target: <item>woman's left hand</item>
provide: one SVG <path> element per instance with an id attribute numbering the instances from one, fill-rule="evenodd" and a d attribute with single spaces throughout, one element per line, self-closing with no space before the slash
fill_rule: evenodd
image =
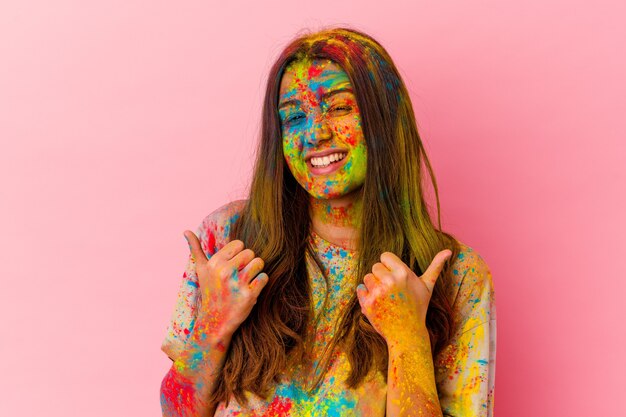
<path id="1" fill-rule="evenodd" d="M 381 261 L 373 265 L 372 272 L 365 275 L 363 284 L 359 284 L 356 290 L 361 310 L 376 330 L 384 337 L 388 344 L 393 343 L 400 343 L 415 331 L 426 331 L 426 315 L 432 292 L 445 262 L 453 253 L 447 248 L 437 254 L 423 275 L 419 277 L 397 256 L 390 252 L 385 252 L 380 256 Z"/>

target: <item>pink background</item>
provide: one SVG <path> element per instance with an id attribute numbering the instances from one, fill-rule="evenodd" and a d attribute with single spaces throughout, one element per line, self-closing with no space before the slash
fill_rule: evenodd
<path id="1" fill-rule="evenodd" d="M 182 230 L 195 229 L 204 216 L 222 204 L 245 195 L 258 129 L 264 81 L 273 58 L 298 30 L 342 23 L 369 32 L 388 49 L 409 86 L 419 126 L 439 181 L 444 228 L 480 252 L 492 269 L 497 296 L 498 340 L 495 408 L 498 416 L 595 416 L 620 414 L 623 395 L 625 327 L 623 255 L 625 230 L 626 88 L 626 11 L 621 1 L 524 1 L 251 2 L 247 5 L 200 1 L 183 2 L 111 0 L 105 2 L 20 0 L 0 4 L 0 237 L 1 263 L 0 416 L 160 416 L 159 385 L 171 363 L 159 349 L 173 306 L 188 252 Z"/>

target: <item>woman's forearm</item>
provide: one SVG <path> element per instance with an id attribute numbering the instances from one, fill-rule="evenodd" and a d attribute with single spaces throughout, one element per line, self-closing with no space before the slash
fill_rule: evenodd
<path id="1" fill-rule="evenodd" d="M 387 381 L 388 385 L 386 411 L 387 417 L 407 417 L 411 416 L 430 417 L 442 417 L 442 412 L 437 393 L 429 336 L 426 329 L 411 332 L 407 331 L 407 339 L 397 343 L 388 343 L 389 356 L 388 375 Z"/>
<path id="2" fill-rule="evenodd" d="M 216 404 L 210 404 L 208 400 L 225 360 L 232 334 L 222 334 L 215 322 L 209 315 L 203 315 L 198 317 L 187 342 L 185 349 L 174 361 L 171 368 L 162 381 L 160 393 L 162 412 L 163 416 L 205 416 L 212 417 L 216 408 Z"/>

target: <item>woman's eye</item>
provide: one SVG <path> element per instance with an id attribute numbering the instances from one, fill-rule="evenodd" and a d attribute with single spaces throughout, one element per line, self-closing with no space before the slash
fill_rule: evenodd
<path id="1" fill-rule="evenodd" d="M 304 115 L 300 113 L 297 113 L 286 118 L 285 120 L 285 124 L 292 124 L 297 122 L 300 120 L 304 119 Z"/>
<path id="2" fill-rule="evenodd" d="M 352 109 L 352 107 L 348 105 L 339 105 L 341 106 L 336 106 L 330 109 L 330 112 L 337 113 L 343 113 L 350 112 Z"/>

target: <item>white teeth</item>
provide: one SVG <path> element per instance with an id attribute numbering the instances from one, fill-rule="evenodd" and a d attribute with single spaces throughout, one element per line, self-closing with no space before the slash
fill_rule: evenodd
<path id="1" fill-rule="evenodd" d="M 346 156 L 346 153 L 336 153 L 334 154 L 322 157 L 317 157 L 311 158 L 311 164 L 316 167 L 323 167 L 327 166 L 332 162 L 338 161 L 342 159 Z"/>

